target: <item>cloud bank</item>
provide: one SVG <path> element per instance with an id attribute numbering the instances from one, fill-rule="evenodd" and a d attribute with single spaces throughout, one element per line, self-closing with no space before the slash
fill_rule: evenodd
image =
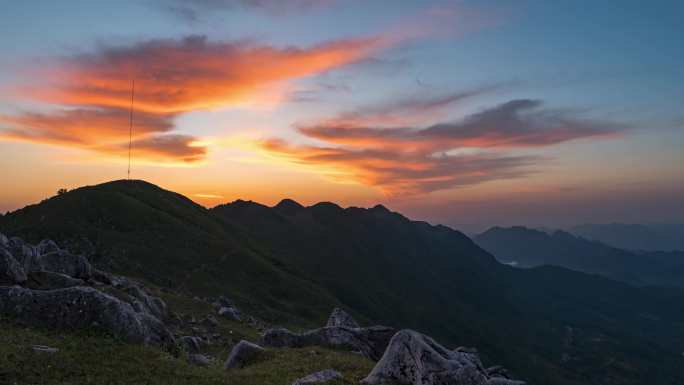
<path id="1" fill-rule="evenodd" d="M 488 91 L 485 89 L 436 97 L 398 101 L 378 107 L 369 107 L 298 127 L 300 133 L 325 145 L 294 145 L 275 139 L 263 141 L 261 145 L 266 151 L 299 164 L 319 166 L 334 177 L 352 179 L 364 184 L 374 186 L 391 195 L 422 193 L 508 178 L 522 177 L 534 171 L 534 165 L 549 159 L 538 156 L 508 154 L 511 149 L 539 148 L 578 139 L 615 137 L 619 135 L 623 127 L 615 123 L 584 119 L 572 112 L 545 108 L 540 100 L 515 99 L 464 117 L 458 121 L 450 121 L 422 126 L 418 123 L 440 116 L 440 111 L 466 99 Z"/>

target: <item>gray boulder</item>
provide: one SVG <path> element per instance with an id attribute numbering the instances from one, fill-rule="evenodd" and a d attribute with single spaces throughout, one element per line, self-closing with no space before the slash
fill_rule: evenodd
<path id="1" fill-rule="evenodd" d="M 202 340 L 198 337 L 194 336 L 184 336 L 179 338 L 179 342 L 186 352 L 191 353 L 199 353 L 201 349 Z"/>
<path id="2" fill-rule="evenodd" d="M 44 239 L 37 245 L 36 246 L 36 250 L 38 254 L 38 255 L 42 255 L 50 253 L 59 251 L 61 250 L 54 241 L 48 239 Z"/>
<path id="3" fill-rule="evenodd" d="M 238 344 L 234 346 L 224 365 L 225 369 L 241 368 L 245 367 L 265 351 L 261 346 L 244 340 L 241 340 Z"/>
<path id="4" fill-rule="evenodd" d="M 292 385 L 302 385 L 323 383 L 338 379 L 342 379 L 343 378 L 342 374 L 334 370 L 330 369 L 325 369 L 327 370 L 320 371 L 299 379 L 295 381 Z"/>
<path id="5" fill-rule="evenodd" d="M 397 383 L 415 385 L 502 385 L 525 384 L 522 382 L 517 382 L 499 378 L 491 378 L 485 369 L 483 369 L 478 359 L 470 353 L 448 350 L 429 337 L 411 330 L 402 330 L 393 337 L 386 351 L 371 372 L 361 383 L 366 384 L 376 384 Z M 511 381 L 507 383 L 493 382 L 500 380 Z"/>
<path id="6" fill-rule="evenodd" d="M 24 286 L 31 289 L 38 290 L 49 290 L 73 287 L 84 285 L 84 281 L 80 279 L 70 277 L 64 274 L 47 271 L 35 271 L 28 273 L 27 278 L 28 278 Z"/>
<path id="7" fill-rule="evenodd" d="M 91 275 L 92 267 L 85 257 L 72 254 L 64 250 L 59 250 L 50 252 L 46 254 L 38 255 L 37 260 L 37 270 L 34 266 L 31 270 L 32 271 L 40 270 L 61 273 L 76 278 L 88 279 Z"/>
<path id="8" fill-rule="evenodd" d="M 8 245 L 9 241 L 8 237 L 1 233 L 0 234 L 0 246 L 5 247 Z"/>
<path id="9" fill-rule="evenodd" d="M 78 287 L 41 291 L 17 287 L 0 287 L 0 313 L 17 319 L 29 325 L 64 330 L 98 329 L 127 341 L 167 347 L 175 347 L 175 342 L 171 334 L 159 320 L 149 315 L 136 312 L 130 305 L 114 297 L 89 287 Z"/>
<path id="10" fill-rule="evenodd" d="M 139 312 L 149 314 L 157 318 L 162 320 L 166 318 L 168 312 L 166 303 L 161 299 L 157 297 L 151 296 L 145 292 L 142 288 L 136 285 L 132 285 L 125 288 L 124 290 L 131 298 L 131 305 Z"/>
<path id="11" fill-rule="evenodd" d="M 20 284 L 26 281 L 27 277 L 23 268 L 8 250 L 3 247 L 0 247 L 0 286 Z"/>
<path id="12" fill-rule="evenodd" d="M 353 318 L 353 317 L 346 312 L 340 308 L 335 308 L 331 314 L 327 322 L 326 326 L 330 327 L 335 326 L 339 326 L 351 328 L 358 328 L 360 327 L 357 322 Z"/>
<path id="13" fill-rule="evenodd" d="M 60 351 L 58 350 L 60 349 L 42 345 L 34 345 L 33 344 L 32 349 L 34 352 L 50 354 L 54 354 Z"/>
<path id="14" fill-rule="evenodd" d="M 350 328 L 337 326 L 315 329 L 302 333 L 294 333 L 286 329 L 280 328 L 267 330 L 262 337 L 262 341 L 264 345 L 274 347 L 296 347 L 319 346 L 350 350 L 360 352 L 363 356 L 376 361 L 381 357 L 396 330 L 392 328 L 383 326 L 376 326 L 364 328 Z"/>
<path id="15" fill-rule="evenodd" d="M 217 312 L 219 316 L 235 321 L 241 321 L 241 313 L 236 308 L 232 307 L 220 307 Z"/>
<path id="16" fill-rule="evenodd" d="M 6 248 L 21 265 L 25 272 L 35 270 L 39 270 L 36 259 L 37 259 L 37 252 L 34 247 L 26 243 L 20 237 L 11 237 L 7 243 Z"/>

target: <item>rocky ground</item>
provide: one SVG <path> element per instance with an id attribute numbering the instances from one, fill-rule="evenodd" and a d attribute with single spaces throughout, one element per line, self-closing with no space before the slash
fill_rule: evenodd
<path id="1" fill-rule="evenodd" d="M 275 384 L 359 384 L 466 385 L 514 385 L 523 383 L 509 379 L 504 369 L 499 367 L 485 368 L 474 349 L 447 349 L 429 337 L 411 330 L 398 330 L 383 326 L 362 327 L 343 309 L 334 309 L 326 326 L 312 330 L 294 331 L 268 324 L 250 315 L 242 313 L 228 297 L 200 298 L 108 273 L 93 267 L 85 257 L 73 254 L 47 239 L 34 246 L 16 237 L 8 238 L 0 233 L 0 384 Z"/>

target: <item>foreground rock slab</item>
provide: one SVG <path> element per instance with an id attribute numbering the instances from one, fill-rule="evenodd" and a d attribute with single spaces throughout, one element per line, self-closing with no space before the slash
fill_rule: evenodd
<path id="1" fill-rule="evenodd" d="M 325 327 L 308 331 L 303 333 L 295 333 L 283 328 L 271 329 L 266 331 L 262 337 L 262 341 L 264 345 L 272 347 L 297 347 L 318 346 L 357 351 L 368 358 L 377 361 L 382 355 L 390 340 L 396 331 L 395 329 L 383 326 L 376 326 L 364 328 L 351 328 L 336 326 L 331 327 Z"/>
<path id="2" fill-rule="evenodd" d="M 0 287 L 0 313 L 14 318 L 24 323 L 35 326 L 66 330 L 72 330 L 93 328 L 101 330 L 128 341 L 160 346 L 173 346 L 175 342 L 171 334 L 159 320 L 146 314 L 136 312 L 131 305 L 109 295 L 89 287 L 76 287 L 63 289 L 39 291 L 18 287 Z"/>
<path id="3" fill-rule="evenodd" d="M 292 385 L 299 385 L 316 384 L 328 382 L 337 379 L 341 379 L 343 378 L 342 374 L 334 370 L 330 369 L 325 369 L 327 370 L 320 371 L 299 379 L 292 383 Z"/>
<path id="4" fill-rule="evenodd" d="M 382 384 L 433 385 L 523 385 L 525 382 L 515 381 L 499 377 L 491 377 L 482 366 L 477 355 L 473 353 L 449 350 L 442 346 L 426 335 L 410 330 L 402 330 L 393 337 L 386 351 L 371 372 L 361 383 L 370 385 Z"/>
<path id="5" fill-rule="evenodd" d="M 254 360 L 265 351 L 262 347 L 249 341 L 241 340 L 238 344 L 234 346 L 224 365 L 224 369 L 242 368 L 246 366 Z"/>

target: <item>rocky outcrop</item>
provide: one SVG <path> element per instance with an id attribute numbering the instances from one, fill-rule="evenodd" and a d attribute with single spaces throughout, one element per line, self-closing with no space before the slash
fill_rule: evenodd
<path id="1" fill-rule="evenodd" d="M 88 279 L 91 275 L 91 266 L 85 257 L 72 254 L 64 250 L 58 250 L 43 254 L 39 254 L 32 265 L 30 271 L 49 271 L 64 274 L 76 278 Z"/>
<path id="2" fill-rule="evenodd" d="M 161 320 L 165 319 L 167 316 L 167 306 L 164 301 L 157 297 L 151 296 L 144 291 L 140 286 L 131 283 L 130 285 L 123 287 L 123 291 L 129 295 L 131 299 L 130 301 L 135 310 L 139 312 L 151 315 Z"/>
<path id="3" fill-rule="evenodd" d="M 396 331 L 395 329 L 383 326 L 376 326 L 364 328 L 351 328 L 335 326 L 311 330 L 303 333 L 295 333 L 283 328 L 271 329 L 265 332 L 262 339 L 264 345 L 274 347 L 296 347 L 319 346 L 350 350 L 359 352 L 366 357 L 377 361 L 382 355 L 390 340 Z"/>
<path id="4" fill-rule="evenodd" d="M 397 383 L 411 385 L 521 385 L 525 382 L 514 381 L 504 378 L 492 376 L 483 368 L 476 353 L 449 350 L 439 344 L 429 337 L 411 330 L 402 330 L 393 337 L 386 351 L 371 372 L 361 383 L 366 384 L 390 384 Z"/>
<path id="5" fill-rule="evenodd" d="M 20 237 L 12 237 L 6 243 L 5 247 L 15 259 L 22 267 L 26 273 L 41 271 L 46 271 L 64 274 L 76 278 L 86 279 L 90 277 L 92 268 L 90 264 L 86 258 L 61 249 L 52 240 L 43 240 L 35 247 L 25 242 Z"/>
<path id="6" fill-rule="evenodd" d="M 352 316 L 340 308 L 335 308 L 331 314 L 327 322 L 326 326 L 329 327 L 339 326 L 351 328 L 360 328 L 359 324 L 354 320 Z"/>
<path id="7" fill-rule="evenodd" d="M 26 281 L 27 277 L 23 268 L 10 252 L 2 246 L 0 246 L 0 285 L 9 285 L 20 284 Z"/>
<path id="8" fill-rule="evenodd" d="M 265 351 L 262 347 L 249 341 L 241 340 L 238 344 L 234 346 L 224 365 L 224 369 L 242 368 L 246 366 L 254 360 Z"/>
<path id="9" fill-rule="evenodd" d="M 63 289 L 40 291 L 17 287 L 0 287 L 0 311 L 3 315 L 7 315 L 15 318 L 26 324 L 49 328 L 66 330 L 85 329 L 99 329 L 128 341 L 161 346 L 171 346 L 175 344 L 173 337 L 159 320 L 146 314 L 136 312 L 130 304 L 90 287 L 76 287 Z"/>
<path id="10" fill-rule="evenodd" d="M 71 277 L 64 274 L 47 271 L 36 271 L 28 273 L 28 278 L 24 285 L 25 287 L 36 290 L 49 290 L 81 286 L 85 284 L 83 280 Z"/>
<path id="11" fill-rule="evenodd" d="M 199 353 L 201 349 L 202 340 L 198 337 L 194 336 L 184 336 L 179 338 L 179 342 L 186 352 L 191 353 Z"/>
<path id="12" fill-rule="evenodd" d="M 327 370 L 320 371 L 299 379 L 292 383 L 292 385 L 299 385 L 318 384 L 328 382 L 334 380 L 343 378 L 342 374 L 337 371 L 330 369 L 325 369 Z"/>
<path id="13" fill-rule="evenodd" d="M 242 320 L 241 312 L 239 311 L 231 300 L 224 296 L 219 296 L 212 304 L 216 310 L 217 314 L 222 317 L 238 322 Z"/>

